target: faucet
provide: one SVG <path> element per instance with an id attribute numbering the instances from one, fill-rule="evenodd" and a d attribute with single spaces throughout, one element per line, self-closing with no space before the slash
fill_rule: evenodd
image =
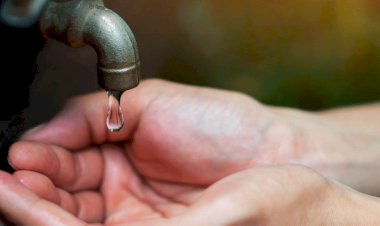
<path id="1" fill-rule="evenodd" d="M 98 60 L 97 69 L 98 82 L 99 86 L 107 91 L 121 95 L 124 91 L 135 87 L 139 84 L 140 76 L 140 63 L 137 45 L 135 38 L 131 30 L 124 20 L 114 12 L 104 6 L 103 0 L 3 0 L 0 10 L 0 19 L 6 24 L 15 27 L 25 28 L 38 23 L 42 35 L 47 39 L 52 38 L 64 43 L 70 47 L 77 48 L 89 45 L 96 51 Z"/>

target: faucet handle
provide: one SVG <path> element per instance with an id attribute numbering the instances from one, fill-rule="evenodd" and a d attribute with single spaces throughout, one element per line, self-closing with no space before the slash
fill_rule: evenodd
<path id="1" fill-rule="evenodd" d="M 46 6 L 51 0 L 3 0 L 0 9 L 0 20 L 5 24 L 14 27 L 22 28 L 26 28 L 31 26 L 37 22 L 42 12 Z"/>

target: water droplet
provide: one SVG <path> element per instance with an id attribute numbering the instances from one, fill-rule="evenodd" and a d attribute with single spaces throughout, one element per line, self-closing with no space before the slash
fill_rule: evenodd
<path id="1" fill-rule="evenodd" d="M 108 113 L 106 122 L 108 130 L 111 132 L 117 132 L 121 130 L 123 128 L 124 124 L 124 119 L 123 114 L 121 109 L 120 100 L 122 93 L 123 92 L 115 91 L 108 91 L 107 93 L 109 98 Z"/>

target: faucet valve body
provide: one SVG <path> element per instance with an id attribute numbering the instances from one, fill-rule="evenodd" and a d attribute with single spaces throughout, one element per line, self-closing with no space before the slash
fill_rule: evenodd
<path id="1" fill-rule="evenodd" d="M 8 23 L 16 21 L 20 22 L 14 26 L 28 24 L 25 20 L 25 18 L 35 18 L 38 13 L 39 16 L 38 21 L 43 36 L 47 38 L 52 38 L 62 42 L 71 47 L 78 48 L 89 44 L 96 51 L 98 60 L 97 70 L 99 86 L 108 91 L 124 91 L 135 87 L 139 84 L 140 78 L 140 63 L 137 45 L 135 38 L 130 28 L 121 17 L 111 10 L 106 8 L 102 0 L 7 0 L 2 6 L 0 10 L 0 17 Z M 29 5 L 43 7 L 43 10 L 36 9 L 36 7 L 30 7 L 33 9 L 32 16 L 26 15 L 24 19 L 17 19 L 17 15 L 9 16 L 7 13 L 7 7 L 11 8 L 10 1 L 15 1 L 28 2 Z M 22 4 L 13 4 L 13 8 L 24 7 L 26 3 Z M 19 11 L 23 12 L 26 10 L 11 10 L 16 12 Z"/>

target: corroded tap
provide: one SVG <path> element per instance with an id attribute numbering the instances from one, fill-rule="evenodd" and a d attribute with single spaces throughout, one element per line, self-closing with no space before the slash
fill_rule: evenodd
<path id="1" fill-rule="evenodd" d="M 131 30 L 124 20 L 111 10 L 106 8 L 102 0 L 3 0 L 0 10 L 0 19 L 5 23 L 11 26 L 20 27 L 27 27 L 32 25 L 38 23 L 43 36 L 47 38 L 52 38 L 64 43 L 70 47 L 77 48 L 89 45 L 93 47 L 97 54 L 98 58 L 97 72 L 98 78 L 98 84 L 104 89 L 108 91 L 122 92 L 137 86 L 140 79 L 139 71 L 140 65 L 138 50 L 135 38 Z"/>

